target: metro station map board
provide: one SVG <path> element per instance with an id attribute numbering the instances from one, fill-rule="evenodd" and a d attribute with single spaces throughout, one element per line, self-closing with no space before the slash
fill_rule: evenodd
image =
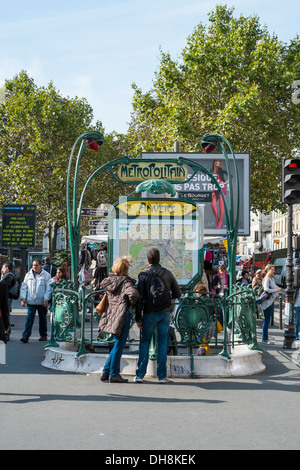
<path id="1" fill-rule="evenodd" d="M 3 205 L 2 216 L 2 247 L 18 247 L 20 248 L 35 247 L 35 231 L 36 209 L 36 205 Z"/>
<path id="2" fill-rule="evenodd" d="M 140 272 L 147 268 L 147 254 L 150 248 L 158 248 L 161 256 L 161 265 L 171 271 L 180 285 L 186 286 L 196 277 L 199 271 L 199 261 L 200 251 L 203 245 L 201 231 L 201 225 L 202 210 L 196 204 L 165 199 L 159 200 L 152 199 L 145 201 L 140 200 L 136 201 L 129 200 L 115 205 L 115 214 L 111 223 L 112 253 L 113 257 L 112 262 L 120 256 L 131 256 L 131 262 L 129 275 L 137 279 Z"/>

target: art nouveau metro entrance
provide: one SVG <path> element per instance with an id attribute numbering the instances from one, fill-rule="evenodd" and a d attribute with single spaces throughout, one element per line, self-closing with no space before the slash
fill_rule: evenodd
<path id="1" fill-rule="evenodd" d="M 103 292 L 99 291 L 86 294 L 83 288 L 81 296 L 78 291 L 78 261 L 81 211 L 85 192 L 93 179 L 108 170 L 116 181 L 124 183 L 124 196 L 112 205 L 109 213 L 108 250 L 109 268 L 120 255 L 130 255 L 132 259 L 130 275 L 135 278 L 145 268 L 147 250 L 151 247 L 157 247 L 161 253 L 161 264 L 173 272 L 184 293 L 175 308 L 174 321 L 181 354 L 169 358 L 168 375 L 175 377 L 245 375 L 259 372 L 264 369 L 261 359 L 262 353 L 257 343 L 255 316 L 255 292 L 235 283 L 235 257 L 238 221 L 239 190 L 234 196 L 231 190 L 226 200 L 219 182 L 213 174 L 199 163 L 184 158 L 157 160 L 145 159 L 141 160 L 125 157 L 109 162 L 94 171 L 78 197 L 77 177 L 82 154 L 90 142 L 103 143 L 103 136 L 98 133 L 81 135 L 76 141 L 71 154 L 68 174 L 67 197 L 68 220 L 72 261 L 70 281 L 55 288 L 53 292 L 53 310 L 51 339 L 46 348 L 45 367 L 76 372 L 100 373 L 107 357 L 105 350 L 113 339 L 107 334 L 99 335 L 97 326 L 99 319 L 94 308 Z M 211 293 L 200 299 L 192 290 L 203 274 L 203 233 L 204 219 L 202 206 L 187 198 L 177 197 L 174 185 L 190 180 L 199 171 L 209 176 L 224 203 L 224 218 L 227 228 L 230 287 L 223 298 Z M 135 374 L 139 337 L 133 333 L 129 338 L 129 354 L 124 354 L 123 374 Z M 225 319 L 221 334 L 217 332 L 212 338 L 207 338 L 207 329 L 220 311 Z M 156 346 L 154 337 L 150 358 L 149 376 L 155 371 Z M 210 345 L 210 355 L 202 357 L 197 356 L 195 351 L 201 344 Z M 71 171 L 75 150 L 79 145 L 72 190 Z M 224 146 L 224 140 L 220 136 L 220 142 L 214 140 L 214 146 L 219 145 L 227 162 L 228 158 Z M 126 184 L 136 185 L 134 192 L 126 195 Z M 90 326 L 86 326 L 88 311 L 92 311 Z M 188 175 L 187 165 L 194 170 Z M 134 330 L 134 311 L 131 329 Z M 211 303 L 215 313 L 211 314 Z M 205 142 L 211 142 L 207 136 Z M 238 172 L 235 179 L 238 183 Z"/>

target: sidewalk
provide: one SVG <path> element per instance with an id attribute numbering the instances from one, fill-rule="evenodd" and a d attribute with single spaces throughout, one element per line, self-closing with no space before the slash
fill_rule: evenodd
<path id="1" fill-rule="evenodd" d="M 266 366 L 265 372 L 247 377 L 203 379 L 173 379 L 168 385 L 160 385 L 154 377 L 141 384 L 118 384 L 102 383 L 96 375 L 84 375 L 58 372 L 42 367 L 44 343 L 38 341 L 38 315 L 35 321 L 33 333 L 28 344 L 21 343 L 20 339 L 25 323 L 26 309 L 14 304 L 12 318 L 15 325 L 12 329 L 11 341 L 7 345 L 7 363 L 0 366 L 0 405 L 1 427 L 5 430 L 0 441 L 0 449 L 21 449 L 28 450 L 43 449 L 58 450 L 62 449 L 127 450 L 143 449 L 147 450 L 166 449 L 179 451 L 209 449 L 213 450 L 224 449 L 300 449 L 299 423 L 300 419 L 299 411 L 300 371 L 299 364 L 297 351 L 283 349 L 283 330 L 279 330 L 277 322 L 270 329 L 270 337 L 275 341 L 276 345 L 267 345 L 264 349 L 263 361 Z M 258 320 L 258 343 L 261 341 L 261 320 Z"/>

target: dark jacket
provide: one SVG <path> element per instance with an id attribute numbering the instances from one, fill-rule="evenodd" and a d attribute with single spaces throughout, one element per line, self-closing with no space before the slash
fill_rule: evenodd
<path id="1" fill-rule="evenodd" d="M 8 288 L 8 292 L 12 286 L 13 287 L 16 282 L 16 278 L 14 274 L 10 271 L 9 271 L 3 275 L 0 282 L 6 284 Z M 11 298 L 9 292 L 8 293 L 8 297 Z"/>
<path id="2" fill-rule="evenodd" d="M 221 292 L 221 288 L 218 288 L 218 284 L 221 284 L 220 273 L 217 273 L 217 274 L 213 276 L 212 285 L 212 292 L 216 294 L 218 294 Z M 229 285 L 229 276 L 227 272 L 225 272 L 225 276 L 227 288 Z"/>
<path id="3" fill-rule="evenodd" d="M 4 326 L 5 330 L 9 328 L 9 316 L 8 295 L 8 288 L 6 284 L 1 282 L 0 283 L 0 310 L 2 319 Z"/>
<path id="4" fill-rule="evenodd" d="M 99 324 L 99 328 L 103 331 L 112 334 L 116 336 L 120 336 L 125 320 L 128 307 L 137 302 L 139 295 L 138 291 L 134 286 L 136 281 L 128 276 L 118 276 L 113 274 L 106 278 L 101 283 L 101 287 L 107 292 L 108 300 L 105 310 L 102 315 Z"/>
<path id="5" fill-rule="evenodd" d="M 151 280 L 149 276 L 143 272 L 140 272 L 138 279 L 138 286 L 137 286 L 140 297 L 136 307 L 136 321 L 141 321 L 141 314 L 151 313 L 151 301 L 149 291 L 149 287 Z M 148 267 L 146 273 L 151 273 L 155 272 L 161 277 L 170 291 L 172 299 L 180 298 L 182 294 L 179 286 L 174 276 L 168 269 L 162 268 L 160 264 L 152 265 Z M 172 307 L 172 302 L 170 305 L 162 309 L 160 312 L 171 311 Z"/>
<path id="6" fill-rule="evenodd" d="M 42 265 L 42 269 L 43 269 L 49 273 L 51 277 L 51 278 L 55 277 L 57 271 L 57 267 L 54 265 L 49 264 L 51 263 L 46 263 Z"/>

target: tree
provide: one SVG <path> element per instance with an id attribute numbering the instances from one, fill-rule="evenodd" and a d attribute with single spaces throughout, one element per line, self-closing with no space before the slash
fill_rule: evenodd
<path id="1" fill-rule="evenodd" d="M 236 153 L 249 153 L 251 173 L 251 210 L 268 212 L 282 208 L 280 201 L 280 158 L 292 158 L 298 146 L 300 107 L 292 104 L 292 84 L 299 72 L 300 44 L 298 36 L 287 45 L 279 41 L 275 35 L 270 35 L 266 27 L 262 27 L 257 16 L 234 18 L 234 9 L 218 5 L 215 10 L 209 14 L 209 25 L 205 26 L 200 23 L 187 40 L 187 44 L 178 60 L 173 60 L 169 54 L 161 52 L 160 67 L 156 73 L 152 89 L 144 94 L 134 83 L 133 112 L 128 135 L 137 154 L 141 151 L 173 151 L 174 142 L 179 140 L 182 151 L 202 151 L 200 144 L 201 138 L 206 132 L 223 134 L 230 141 Z"/>
<path id="2" fill-rule="evenodd" d="M 66 187 L 67 171 L 71 149 L 77 137 L 88 130 L 99 129 L 104 130 L 99 122 L 92 126 L 93 112 L 91 107 L 85 99 L 62 97 L 51 81 L 47 87 L 38 87 L 24 70 L 11 80 L 6 80 L 4 92 L 4 98 L 0 103 L 0 163 L 1 167 L 0 178 L 2 190 L 0 197 L 1 204 L 6 203 L 37 204 L 37 235 L 40 240 L 47 230 L 50 242 L 50 253 L 54 253 L 58 227 L 66 227 Z M 87 178 L 103 162 L 116 157 L 114 153 L 118 154 L 120 150 L 125 148 L 125 139 L 115 134 L 107 137 L 105 148 L 101 148 L 99 153 L 89 149 L 85 151 L 82 168 L 78 182 L 78 186 L 83 186 Z M 93 186 L 93 191 L 88 191 L 86 202 L 94 207 L 95 201 L 107 202 L 116 195 L 106 181 L 98 180 Z"/>

